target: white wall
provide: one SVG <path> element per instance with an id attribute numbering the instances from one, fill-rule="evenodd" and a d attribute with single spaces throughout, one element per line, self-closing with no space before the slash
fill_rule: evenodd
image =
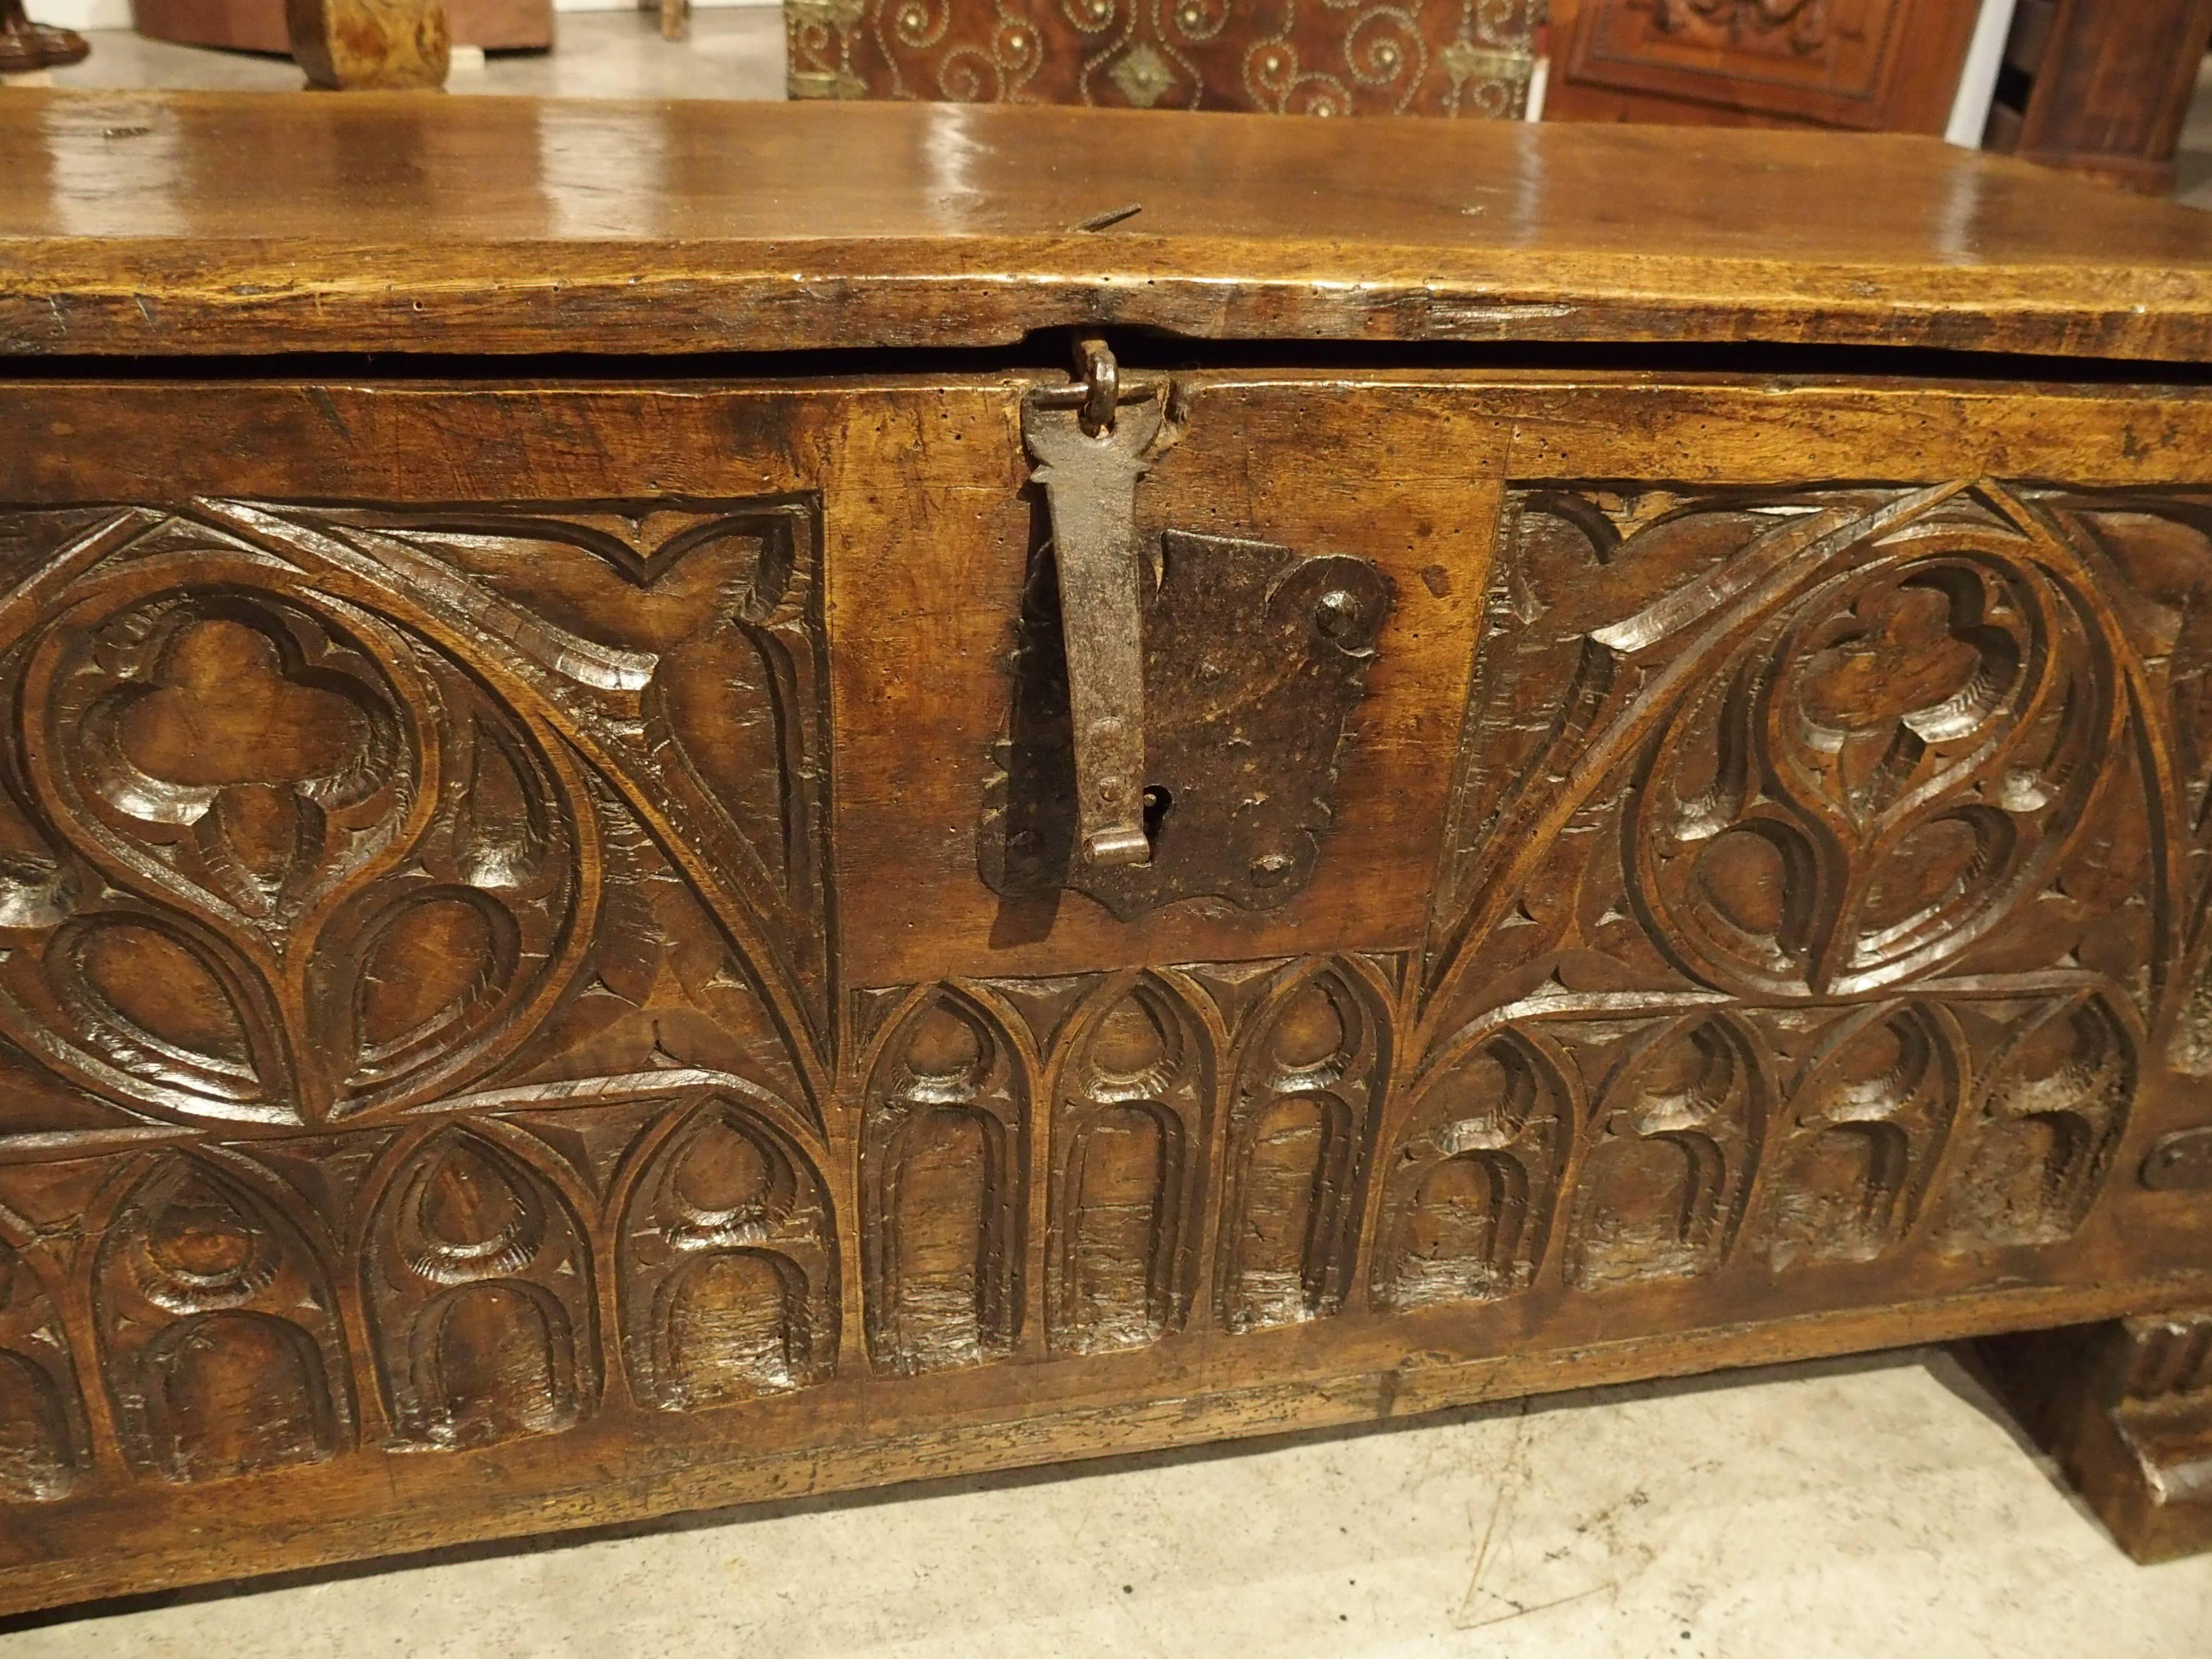
<path id="1" fill-rule="evenodd" d="M 1990 110 L 2007 37 L 2016 8 L 2016 0 L 1984 0 L 1946 132 L 1947 142 L 1963 148 L 1978 149 Z"/>
<path id="2" fill-rule="evenodd" d="M 48 25 L 76 29 L 130 28 L 131 18 L 128 0 L 28 0 L 27 9 L 33 21 Z"/>

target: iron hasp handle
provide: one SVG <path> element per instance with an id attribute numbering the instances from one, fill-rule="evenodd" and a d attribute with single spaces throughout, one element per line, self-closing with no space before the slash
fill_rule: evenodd
<path id="1" fill-rule="evenodd" d="M 1160 432 L 1166 409 L 1154 386 L 1122 383 L 1111 352 L 1101 340 L 1079 345 L 1079 380 L 1075 386 L 1033 392 L 1024 404 L 1023 436 L 1046 495 L 1058 568 L 1073 746 L 1080 857 L 1088 864 L 1109 867 L 1148 864 L 1152 850 L 1143 821 L 1146 756 L 1144 663 L 1141 604 L 1142 553 L 1135 530 L 1135 487 L 1150 468 L 1145 453 Z"/>

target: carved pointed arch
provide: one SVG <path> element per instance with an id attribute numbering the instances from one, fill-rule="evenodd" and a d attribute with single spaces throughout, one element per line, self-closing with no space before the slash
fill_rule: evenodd
<path id="1" fill-rule="evenodd" d="M 1212 1273 L 1217 1318 L 1232 1332 L 1301 1322 L 1336 1312 L 1351 1283 L 1373 1144 L 1393 1051 L 1389 988 L 1373 970 L 1353 957 L 1297 961 L 1283 969 L 1240 1024 L 1231 1067 L 1218 1237 Z"/>
<path id="2" fill-rule="evenodd" d="M 597 1407 L 600 1381 L 593 1270 L 586 1221 L 591 1200 L 570 1175 L 521 1135 L 489 1121 L 462 1121 L 411 1133 L 388 1148 L 365 1188 L 363 1230 L 358 1245 L 367 1311 L 388 1415 L 401 1442 L 428 1448 L 461 1448 L 568 1429 Z"/>
<path id="3" fill-rule="evenodd" d="M 1744 1218 L 1774 1095 L 1757 1038 L 1737 1014 L 1701 1011 L 1651 1022 L 1590 1102 L 1565 1254 L 1565 1280 L 1573 1289 L 1593 1290 L 1713 1273 L 1727 1261 Z"/>
<path id="4" fill-rule="evenodd" d="M 1964 1142 L 1950 1169 L 1935 1232 L 1939 1244 L 1950 1252 L 2061 1243 L 2078 1231 L 2101 1190 L 2125 1130 L 2141 1069 L 2142 1030 L 2125 999 L 2104 989 L 2084 988 L 2010 1010 L 2009 1036 L 1976 1082 L 1974 1105 L 1961 1127 Z"/>
<path id="5" fill-rule="evenodd" d="M 1798 1070 L 1777 1121 L 1759 1191 L 1757 1253 L 1778 1273 L 1801 1267 L 1873 1260 L 1899 1246 L 1912 1233 L 1936 1172 L 1942 1162 L 1971 1074 L 1968 1050 L 1954 1015 L 1934 1001 L 1894 1000 L 1847 1012 L 1831 1025 Z"/>
<path id="6" fill-rule="evenodd" d="M 349 1448 L 356 1431 L 350 1370 L 327 1261 L 296 1219 L 291 1198 L 244 1161 L 198 1150 L 150 1154 L 130 1176 L 101 1230 L 100 1249 L 90 1261 L 92 1304 L 101 1369 L 125 1456 L 134 1468 L 176 1481 L 199 1481 L 326 1458 Z"/>
<path id="7" fill-rule="evenodd" d="M 1055 1352 L 1085 1352 L 1144 1346 L 1184 1325 L 1195 1292 L 1224 1041 L 1218 1021 L 1197 988 L 1169 971 L 1134 970 L 1109 975 L 1074 1010 L 1061 1030 L 1046 1087 L 1051 1104 L 1052 1188 L 1048 1219 L 1047 1303 L 1050 1343 Z"/>
<path id="8" fill-rule="evenodd" d="M 918 988 L 903 1000 L 874 1046 L 863 1097 L 860 1132 L 860 1218 L 866 1334 L 872 1362 L 878 1370 L 906 1373 L 979 1364 L 1010 1352 L 1020 1333 L 1029 1205 L 1030 1114 L 1037 1073 L 1036 1057 L 1020 1018 L 980 985 L 949 981 Z"/>
<path id="9" fill-rule="evenodd" d="M 630 1152 L 608 1206 L 617 1220 L 617 1295 L 627 1372 L 634 1399 L 669 1410 L 703 1407 L 800 1388 L 828 1379 L 837 1355 L 840 1285 L 836 1212 L 815 1147 L 809 1147 L 753 1101 L 733 1091 L 715 1091 L 672 1107 Z"/>
<path id="10" fill-rule="evenodd" d="M 1576 1066 L 1537 1027 L 1505 1026 L 1479 1034 L 1429 1070 L 1404 1118 L 1405 1128 L 1381 1165 L 1385 1182 L 1371 1297 L 1378 1310 L 1498 1298 L 1529 1288 L 1545 1260 L 1566 1171 L 1586 1109 Z"/>
<path id="11" fill-rule="evenodd" d="M 68 1497 L 90 1467 L 89 1435 L 75 1358 L 63 1316 L 64 1289 L 62 1273 L 27 1221 L 0 1206 L 0 1501 L 27 1504 Z"/>

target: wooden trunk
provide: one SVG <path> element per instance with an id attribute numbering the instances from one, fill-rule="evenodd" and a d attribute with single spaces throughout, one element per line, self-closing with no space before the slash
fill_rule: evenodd
<path id="1" fill-rule="evenodd" d="M 23 93 L 0 106 L 0 1607 L 12 1608 L 791 1494 L 1400 1414 L 1528 1391 L 2212 1306 L 2212 220 L 1916 139 L 997 110 Z"/>

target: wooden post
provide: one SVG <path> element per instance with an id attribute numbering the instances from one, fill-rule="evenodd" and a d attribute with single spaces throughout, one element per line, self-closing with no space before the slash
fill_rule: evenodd
<path id="1" fill-rule="evenodd" d="M 2129 1318 L 2090 1326 L 1987 1340 L 1979 1346 L 1998 1392 L 2033 1437 L 2054 1456 L 2088 1505 L 2134 1559 L 2148 1564 L 2212 1548 L 2212 1309 Z"/>
<path id="2" fill-rule="evenodd" d="M 313 87 L 338 89 L 441 89 L 450 65 L 450 30 L 445 0 L 287 0 L 287 18 L 292 52 Z"/>

